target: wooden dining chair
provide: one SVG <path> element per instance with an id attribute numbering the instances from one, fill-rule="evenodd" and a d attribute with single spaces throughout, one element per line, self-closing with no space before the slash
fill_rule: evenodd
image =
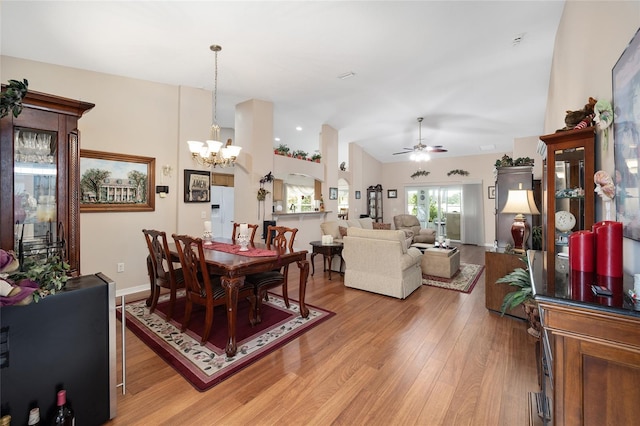
<path id="1" fill-rule="evenodd" d="M 250 239 L 250 243 L 254 242 L 255 235 L 257 231 L 259 225 L 255 224 L 247 224 L 250 231 L 250 235 L 249 233 Z M 235 223 L 234 221 L 233 228 L 232 239 L 234 243 L 239 235 L 240 229 L 240 223 Z"/>
<path id="2" fill-rule="evenodd" d="M 220 276 L 210 275 L 206 263 L 202 239 L 189 236 L 172 234 L 184 273 L 186 292 L 185 314 L 181 329 L 184 333 L 190 322 L 193 304 L 204 306 L 206 310 L 204 328 L 201 339 L 203 345 L 208 339 L 213 326 L 214 312 L 214 307 L 226 304 L 225 289 L 221 286 Z M 247 297 L 250 303 L 249 321 L 254 324 L 254 312 L 256 311 L 255 294 L 253 286 L 246 283 L 239 289 L 238 298 Z"/>
<path id="3" fill-rule="evenodd" d="M 170 289 L 170 298 L 168 311 L 166 316 L 166 320 L 171 320 L 173 313 L 178 288 L 185 288 L 183 269 L 174 267 L 169 250 L 166 233 L 161 231 L 142 229 L 145 238 L 149 252 L 147 260 L 147 264 L 151 288 L 151 294 L 149 299 L 150 313 L 155 311 L 162 288 Z"/>
<path id="4" fill-rule="evenodd" d="M 260 319 L 260 313 L 262 300 L 268 300 L 267 290 L 281 286 L 283 298 L 287 307 L 290 307 L 288 296 L 288 273 L 289 265 L 287 264 L 281 268 L 271 271 L 247 275 L 244 281 L 253 285 L 256 298 L 256 318 L 259 323 Z M 293 251 L 293 245 L 298 229 L 281 226 L 268 225 L 267 249 L 274 250 L 283 253 L 287 251 Z"/>

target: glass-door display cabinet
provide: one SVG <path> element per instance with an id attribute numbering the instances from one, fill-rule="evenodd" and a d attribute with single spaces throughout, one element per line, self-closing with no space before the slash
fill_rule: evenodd
<path id="1" fill-rule="evenodd" d="M 382 190 L 382 186 L 379 184 L 375 186 L 370 186 L 367 190 L 367 212 L 368 216 L 372 218 L 376 222 L 382 222 L 383 220 Z"/>
<path id="2" fill-rule="evenodd" d="M 82 114 L 93 108 L 93 104 L 41 93 L 29 91 L 23 101 L 23 110 L 17 118 L 10 114 L 0 119 L 0 189 L 0 210 L 3 216 L 0 225 L 0 248 L 17 252 L 22 265 L 26 257 L 59 254 L 71 265 L 70 275 L 78 276 L 80 264 L 79 188 L 79 156 L 80 144 L 77 123 Z"/>
<path id="3" fill-rule="evenodd" d="M 594 182 L 595 162 L 594 158 L 595 146 L 595 134 L 594 127 L 588 127 L 584 129 L 564 131 L 539 137 L 547 146 L 543 178 L 543 246 L 547 254 L 547 286 L 567 286 L 569 277 L 568 244 L 570 233 L 580 230 L 591 230 L 595 217 Z"/>

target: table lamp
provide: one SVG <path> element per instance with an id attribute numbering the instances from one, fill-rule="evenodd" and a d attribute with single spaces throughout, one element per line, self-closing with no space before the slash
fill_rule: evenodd
<path id="1" fill-rule="evenodd" d="M 532 190 L 523 190 L 521 183 L 518 190 L 509 190 L 506 203 L 501 213 L 509 214 L 516 214 L 511 228 L 511 232 L 514 242 L 514 251 L 520 253 L 525 253 L 527 241 L 530 234 L 530 225 L 527 223 L 525 215 L 538 215 L 540 213 L 536 206 Z"/>

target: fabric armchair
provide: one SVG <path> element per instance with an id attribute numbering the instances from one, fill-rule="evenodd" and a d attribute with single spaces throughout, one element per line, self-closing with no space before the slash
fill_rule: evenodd
<path id="1" fill-rule="evenodd" d="M 431 244 L 435 243 L 435 239 L 436 237 L 434 229 L 423 229 L 418 219 L 415 215 L 404 214 L 400 215 L 394 216 L 394 225 L 397 230 L 409 231 L 413 233 L 412 243 L 427 243 Z"/>
<path id="2" fill-rule="evenodd" d="M 422 273 L 420 265 L 422 254 L 417 248 L 408 248 L 404 232 L 399 230 L 372 230 L 350 227 L 343 240 L 344 246 L 342 253 L 346 265 L 344 281 L 345 286 L 403 299 L 407 297 L 422 284 Z"/>

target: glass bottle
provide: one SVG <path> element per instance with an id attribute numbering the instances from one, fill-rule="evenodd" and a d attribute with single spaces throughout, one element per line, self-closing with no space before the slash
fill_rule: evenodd
<path id="1" fill-rule="evenodd" d="M 57 407 L 55 415 L 53 424 L 57 426 L 75 426 L 75 420 L 73 412 L 66 402 L 66 390 L 60 390 L 57 395 Z"/>
<path id="2" fill-rule="evenodd" d="M 28 426 L 39 426 L 40 424 L 40 414 L 39 409 L 40 408 L 36 407 L 32 409 L 31 409 L 29 413 L 28 422 Z"/>

